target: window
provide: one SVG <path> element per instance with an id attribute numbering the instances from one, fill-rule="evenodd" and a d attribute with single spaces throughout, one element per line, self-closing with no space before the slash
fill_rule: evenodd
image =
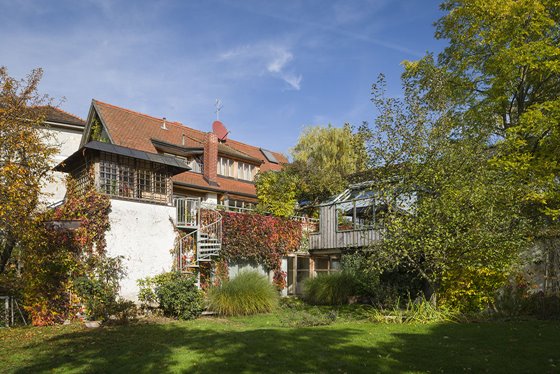
<path id="1" fill-rule="evenodd" d="M 105 153 L 101 153 L 99 165 L 99 190 L 103 193 L 117 197 L 165 203 L 169 202 L 170 187 L 168 183 L 169 175 L 165 168 L 157 164 L 151 162 L 133 159 L 128 157 Z"/>
<path id="2" fill-rule="evenodd" d="M 310 261 L 309 257 L 299 256 L 292 257 L 287 257 L 287 282 L 288 294 L 292 295 L 295 294 L 302 294 L 303 290 L 302 286 L 304 281 L 310 277 Z"/>
<path id="3" fill-rule="evenodd" d="M 118 191 L 117 187 L 118 183 L 118 172 L 117 165 L 118 159 L 116 155 L 106 154 L 106 159 L 100 162 L 100 186 L 101 192 L 111 195 L 118 195 Z"/>
<path id="4" fill-rule="evenodd" d="M 359 230 L 372 228 L 375 222 L 375 200 L 373 191 L 367 190 L 356 190 L 349 193 L 341 199 L 339 203 L 336 204 L 337 220 L 337 227 L 339 231 L 355 230 Z"/>
<path id="5" fill-rule="evenodd" d="M 188 161 L 190 167 L 192 172 L 201 173 L 203 173 L 203 162 L 201 157 L 199 156 L 194 156 L 196 157 L 189 158 Z"/>
<path id="6" fill-rule="evenodd" d="M 234 211 L 239 211 L 254 210 L 255 206 L 255 204 L 250 202 L 247 202 L 239 200 L 228 199 L 227 204 L 228 209 Z"/>
<path id="7" fill-rule="evenodd" d="M 238 162 L 238 173 L 237 175 L 238 179 L 246 180 L 249 181 L 253 181 L 256 173 L 256 169 L 258 169 L 253 165 L 247 164 L 242 162 Z"/>
<path id="8" fill-rule="evenodd" d="M 340 271 L 340 258 L 333 256 L 327 257 L 316 257 L 314 262 L 315 270 L 315 274 L 317 277 L 329 274 L 335 272 Z"/>
<path id="9" fill-rule="evenodd" d="M 232 160 L 221 157 L 218 158 L 217 172 L 219 175 L 229 177 L 234 177 L 234 161 Z"/>

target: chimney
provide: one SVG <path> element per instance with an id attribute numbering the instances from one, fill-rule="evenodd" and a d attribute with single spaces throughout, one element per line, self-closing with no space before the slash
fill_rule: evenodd
<path id="1" fill-rule="evenodd" d="M 161 127 L 161 129 L 167 130 L 166 123 L 166 117 L 163 117 L 163 121 Z"/>
<path id="2" fill-rule="evenodd" d="M 218 139 L 215 133 L 206 133 L 204 146 L 203 165 L 203 174 L 204 178 L 209 184 L 213 186 L 217 186 L 217 173 L 218 151 Z"/>

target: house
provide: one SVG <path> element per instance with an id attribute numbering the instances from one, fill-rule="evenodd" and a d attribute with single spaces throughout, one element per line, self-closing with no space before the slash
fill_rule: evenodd
<path id="1" fill-rule="evenodd" d="M 366 182 L 351 185 L 343 192 L 329 199 L 316 207 L 319 212 L 319 223 L 316 230 L 309 233 L 308 253 L 292 254 L 287 260 L 287 274 L 288 294 L 300 294 L 302 290 L 302 282 L 309 277 L 314 277 L 340 270 L 342 256 L 346 253 L 368 247 L 381 239 L 381 207 L 376 201 L 375 191 L 371 189 L 371 183 Z"/>
<path id="2" fill-rule="evenodd" d="M 52 145 L 58 147 L 58 152 L 51 160 L 53 167 L 67 158 L 79 148 L 86 122 L 82 119 L 74 115 L 57 108 L 48 106 L 45 111 L 46 116 L 42 130 L 48 134 L 48 138 Z M 50 204 L 63 200 L 66 192 L 64 181 L 65 174 L 61 172 L 53 172 L 51 181 L 47 182 L 43 187 L 41 191 L 41 195 L 45 203 Z"/>
<path id="3" fill-rule="evenodd" d="M 78 149 L 57 166 L 55 171 L 69 173 L 81 184 L 92 172 L 96 188 L 111 197 L 110 230 L 106 235 L 108 256 L 123 256 L 127 274 L 121 285 L 121 296 L 136 300 L 137 290 L 136 280 L 171 270 L 173 264 L 182 271 L 192 270 L 208 262 L 219 254 L 221 243 L 221 220 L 218 209 L 251 209 L 257 202 L 254 178 L 259 171 L 280 170 L 287 159 L 281 154 L 227 138 L 221 123 L 213 123 L 215 131 L 203 132 L 163 118 L 158 118 L 99 101 L 93 99 Z M 174 256 L 178 231 L 179 256 Z"/>

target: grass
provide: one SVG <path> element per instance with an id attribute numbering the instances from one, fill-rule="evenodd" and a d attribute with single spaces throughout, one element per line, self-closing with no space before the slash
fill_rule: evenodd
<path id="1" fill-rule="evenodd" d="M 457 312 L 439 307 L 437 307 L 429 301 L 424 299 L 414 301 L 409 298 L 403 308 L 401 308 L 398 301 L 395 307 L 388 309 L 376 309 L 372 311 L 371 320 L 375 322 L 394 323 L 421 323 L 444 322 L 453 322 L 458 321 L 462 318 Z"/>
<path id="2" fill-rule="evenodd" d="M 348 298 L 354 295 L 356 288 L 356 279 L 351 274 L 344 272 L 337 272 L 318 277 L 306 279 L 303 285 L 304 291 L 304 299 L 309 303 L 317 305 L 340 305 L 348 303 Z"/>
<path id="3" fill-rule="evenodd" d="M 233 279 L 225 282 L 219 287 L 211 288 L 208 293 L 208 308 L 220 315 L 230 316 L 241 315 L 247 315 L 271 312 L 278 304 L 279 298 L 278 293 L 270 283 L 267 278 L 255 272 L 243 272 Z"/>
<path id="4" fill-rule="evenodd" d="M 251 373 L 345 373 L 403 372 L 418 373 L 429 372 L 554 373 L 560 370 L 560 322 L 528 320 L 460 324 L 454 323 L 420 324 L 379 324 L 353 318 L 344 318 L 347 309 L 343 309 L 332 325 L 304 328 L 282 328 L 280 313 L 242 317 L 218 318 L 204 318 L 193 321 L 113 326 L 90 330 L 78 325 L 32 328 L 0 329 L 0 373 L 57 372 L 113 372 L 134 373 L 163 372 L 218 373 L 236 372 Z"/>

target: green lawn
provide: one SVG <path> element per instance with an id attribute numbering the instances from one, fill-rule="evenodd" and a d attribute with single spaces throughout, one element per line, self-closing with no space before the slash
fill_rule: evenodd
<path id="1" fill-rule="evenodd" d="M 560 373 L 560 323 L 548 321 L 492 322 L 461 324 L 399 325 L 376 324 L 365 321 L 339 321 L 329 326 L 302 328 L 281 328 L 278 316 L 272 315 L 227 319 L 207 318 L 186 322 L 142 324 L 98 328 L 92 330 L 76 325 L 36 328 L 0 329 L 0 373 L 22 373 L 48 371 L 63 372 L 116 372 L 137 373 L 141 372 L 260 373 L 332 373 L 423 372 Z"/>

